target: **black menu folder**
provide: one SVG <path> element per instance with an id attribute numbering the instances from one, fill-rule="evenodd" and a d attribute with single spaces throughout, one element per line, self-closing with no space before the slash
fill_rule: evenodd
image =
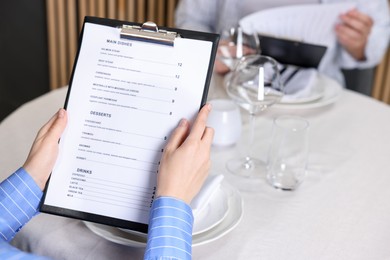
<path id="1" fill-rule="evenodd" d="M 41 208 L 42 212 L 110 225 L 147 233 L 149 212 L 156 191 L 156 177 L 161 156 L 170 134 L 177 125 L 181 118 L 194 119 L 201 106 L 206 102 L 219 36 L 214 34 L 170 28 L 160 28 L 152 22 L 141 24 L 86 16 L 81 34 L 78 52 L 74 65 L 64 106 L 68 112 L 68 124 L 60 141 L 60 153 L 45 190 Z"/>
<path id="2" fill-rule="evenodd" d="M 283 64 L 296 65 L 294 66 L 305 68 L 318 68 L 322 58 L 327 50 L 326 46 L 319 45 L 307 43 L 300 41 L 291 39 L 287 39 L 274 37 L 269 35 L 259 34 L 261 53 L 264 55 L 271 56 L 279 62 Z"/>

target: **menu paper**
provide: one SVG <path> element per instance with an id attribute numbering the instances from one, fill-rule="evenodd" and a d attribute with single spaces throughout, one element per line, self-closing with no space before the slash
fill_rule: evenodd
<path id="1" fill-rule="evenodd" d="M 259 11 L 251 14 L 240 20 L 239 24 L 247 34 L 255 31 L 260 34 L 271 36 L 284 39 L 290 39 L 307 43 L 329 47 L 335 45 L 337 41 L 334 31 L 336 24 L 340 22 L 339 15 L 355 8 L 358 4 L 352 2 L 346 2 L 323 4 L 302 4 L 277 7 Z"/>
<path id="2" fill-rule="evenodd" d="M 67 99 L 68 123 L 60 142 L 60 152 L 46 191 L 43 209 L 52 207 L 144 224 L 148 224 L 149 212 L 156 190 L 156 177 L 162 153 L 171 133 L 182 118 L 193 119 L 201 106 L 212 50 L 213 42 L 184 38 L 175 38 L 174 47 L 158 44 L 120 38 L 120 28 L 85 22 L 82 40 Z"/>

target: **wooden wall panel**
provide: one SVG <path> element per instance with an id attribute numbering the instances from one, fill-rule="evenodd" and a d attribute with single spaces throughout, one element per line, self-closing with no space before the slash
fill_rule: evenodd
<path id="1" fill-rule="evenodd" d="M 60 82 L 66 82 L 67 77 L 68 73 L 67 61 L 67 57 L 66 32 L 66 22 L 65 5 L 64 1 L 57 1 L 56 8 L 56 13 L 58 20 L 57 26 L 56 29 L 58 33 L 58 42 L 57 40 L 58 47 L 59 69 L 58 73 Z"/>
<path id="2" fill-rule="evenodd" d="M 56 0 L 47 0 L 46 3 L 47 20 L 48 40 L 48 56 L 49 62 L 48 60 L 49 68 L 49 84 L 51 89 L 59 87 L 58 85 L 59 81 L 58 76 L 58 59 L 57 54 L 58 52 L 57 47 L 56 26 L 56 8 L 55 6 Z"/>
<path id="3" fill-rule="evenodd" d="M 390 104 L 390 44 L 386 54 L 381 63 L 381 64 L 378 65 L 376 69 L 374 81 L 372 89 L 372 97 L 373 97 L 388 104 Z M 389 1 L 389 5 L 390 4 L 390 0 Z"/>
<path id="4" fill-rule="evenodd" d="M 84 18 L 87 14 L 88 13 L 87 6 L 87 1 L 79 0 L 81 1 L 77 1 L 78 3 L 77 7 L 79 8 L 74 10 L 69 10 L 69 12 L 73 12 L 78 13 L 78 25 L 79 31 L 81 31 L 83 23 Z"/>
<path id="5" fill-rule="evenodd" d="M 126 20 L 126 4 L 125 0 L 118 0 L 117 7 L 117 19 L 122 20 Z"/>
<path id="6" fill-rule="evenodd" d="M 95 14 L 99 17 L 105 17 L 106 15 L 106 1 L 104 0 L 97 0 L 97 14 Z"/>
<path id="7" fill-rule="evenodd" d="M 375 77 L 374 83 L 372 91 L 372 97 L 373 97 L 388 104 L 390 104 L 390 47 L 380 65 L 376 68 Z"/>
<path id="8" fill-rule="evenodd" d="M 169 27 L 173 27 L 174 25 L 174 13 L 178 0 L 167 0 L 166 19 L 166 25 Z"/>
<path id="9" fill-rule="evenodd" d="M 142 23 L 142 22 L 146 21 L 146 14 L 145 16 L 146 4 L 147 4 L 146 0 L 137 0 L 137 7 L 136 5 L 137 11 L 136 22 Z"/>
<path id="10" fill-rule="evenodd" d="M 126 5 L 126 20 L 131 21 L 135 21 L 136 19 L 136 0 L 127 0 Z"/>
<path id="11" fill-rule="evenodd" d="M 67 6 L 66 8 L 68 12 L 67 13 L 66 39 L 67 47 L 67 56 L 68 62 L 67 64 L 68 70 L 67 69 L 66 81 L 69 76 L 72 70 L 73 66 L 74 58 L 76 54 L 77 50 L 78 42 L 78 35 L 79 33 L 77 29 L 77 16 L 76 12 L 70 10 L 76 10 L 76 0 L 68 0 L 67 2 Z"/>
<path id="12" fill-rule="evenodd" d="M 108 6 L 107 15 L 106 17 L 112 19 L 116 19 L 116 0 L 106 0 L 108 1 L 107 6 Z"/>

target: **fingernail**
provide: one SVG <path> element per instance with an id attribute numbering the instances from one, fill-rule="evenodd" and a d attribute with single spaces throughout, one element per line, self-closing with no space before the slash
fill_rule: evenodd
<path id="1" fill-rule="evenodd" d="M 180 124 L 178 125 L 182 127 L 187 125 L 187 120 L 185 119 L 181 119 L 179 123 Z"/>
<path id="2" fill-rule="evenodd" d="M 211 111 L 212 109 L 212 104 L 211 103 L 207 103 L 206 105 L 208 110 Z"/>
<path id="3" fill-rule="evenodd" d="M 65 116 L 65 110 L 61 108 L 62 109 L 59 109 L 58 113 L 58 117 L 61 118 Z"/>

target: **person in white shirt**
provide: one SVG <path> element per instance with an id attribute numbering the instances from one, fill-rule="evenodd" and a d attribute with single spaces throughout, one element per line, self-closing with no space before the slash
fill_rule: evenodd
<path id="1" fill-rule="evenodd" d="M 327 52 L 323 58 L 318 69 L 318 71 L 340 82 L 340 84 L 345 85 L 345 81 L 342 74 L 341 69 L 366 68 L 372 68 L 379 64 L 385 53 L 388 47 L 390 34 L 389 4 L 387 0 L 312 0 L 220 0 L 181 0 L 178 5 L 175 18 L 176 26 L 181 28 L 211 32 L 221 33 L 224 28 L 228 28 L 237 25 L 240 19 L 252 13 L 262 10 L 275 7 L 298 4 L 327 4 L 345 2 L 353 2 L 357 3 L 357 8 L 340 15 L 341 22 L 335 27 L 335 31 L 338 41 L 338 45 Z M 215 67 L 215 71 L 219 73 L 225 73 L 229 70 L 223 64 L 217 61 Z"/>

